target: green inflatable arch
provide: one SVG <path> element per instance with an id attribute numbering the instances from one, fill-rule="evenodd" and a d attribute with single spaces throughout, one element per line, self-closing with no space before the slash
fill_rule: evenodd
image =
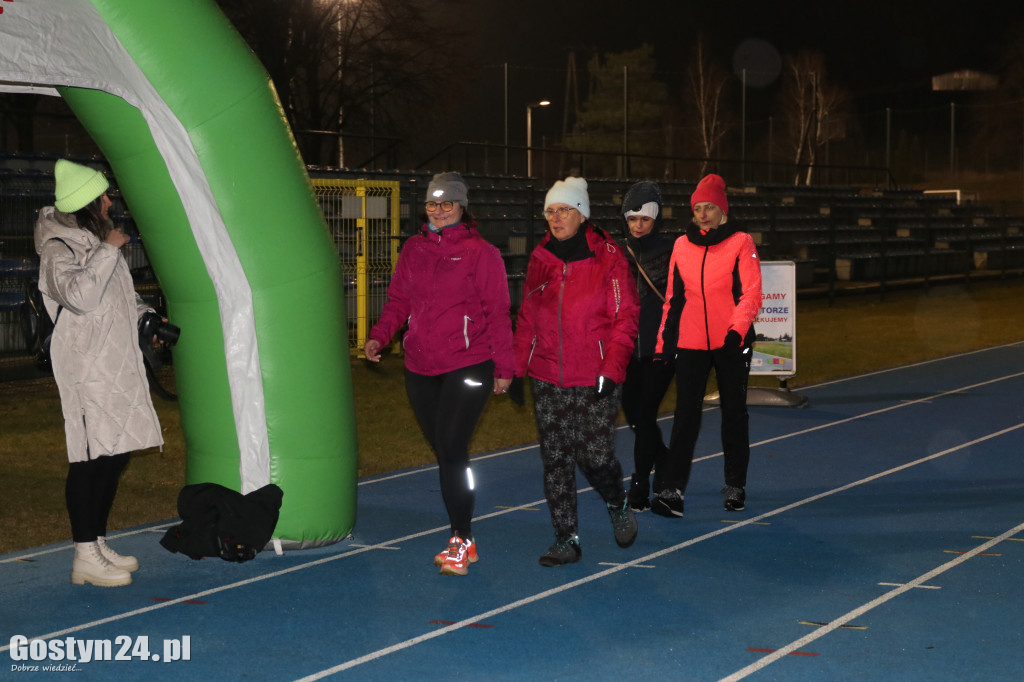
<path id="1" fill-rule="evenodd" d="M 357 455 L 342 281 L 337 257 L 269 76 L 212 1 L 66 0 L 5 0 L 0 18 L 0 90 L 60 94 L 103 150 L 146 244 L 147 253 L 167 298 L 170 318 L 184 330 L 173 356 L 187 450 L 187 483 L 216 482 L 246 493 L 272 482 L 284 489 L 284 501 L 274 538 L 287 548 L 315 546 L 341 540 L 355 523 Z"/>

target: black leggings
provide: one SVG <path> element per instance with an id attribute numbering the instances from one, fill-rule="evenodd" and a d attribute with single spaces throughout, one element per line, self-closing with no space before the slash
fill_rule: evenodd
<path id="1" fill-rule="evenodd" d="M 702 419 L 704 393 L 711 368 L 715 369 L 720 397 L 721 411 L 721 436 L 723 451 L 725 485 L 745 488 L 750 454 L 749 441 L 749 419 L 746 402 L 752 339 L 748 339 L 742 350 L 735 347 L 725 347 L 709 351 L 679 349 L 676 361 L 677 403 L 671 439 L 669 456 L 676 488 L 685 491 L 690 475 L 693 457 Z"/>
<path id="2" fill-rule="evenodd" d="M 494 387 L 494 361 L 487 361 L 436 376 L 420 375 L 407 370 L 405 374 L 407 394 L 423 434 L 434 451 L 438 463 L 442 496 L 448 512 L 452 534 L 465 538 L 471 537 L 471 522 L 475 500 L 468 450 L 471 438 Z"/>
<path id="3" fill-rule="evenodd" d="M 633 472 L 647 480 L 650 476 L 652 469 L 656 470 L 656 479 L 660 479 L 665 472 L 667 451 L 658 422 L 659 408 L 675 373 L 675 367 L 667 362 L 656 362 L 651 358 L 638 359 L 634 356 L 629 362 L 622 394 L 622 407 L 627 421 L 634 433 Z M 660 492 L 662 485 L 655 484 L 655 492 Z"/>
<path id="4" fill-rule="evenodd" d="M 107 522 L 117 490 L 120 477 L 129 460 L 129 453 L 107 456 L 101 456 L 91 460 L 70 463 L 65 488 L 66 503 L 71 525 L 73 539 L 75 543 L 94 542 L 100 536 L 105 536 L 107 531 Z"/>

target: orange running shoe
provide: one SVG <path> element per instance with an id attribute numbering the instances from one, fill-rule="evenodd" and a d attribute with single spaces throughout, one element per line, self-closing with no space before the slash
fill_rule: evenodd
<path id="1" fill-rule="evenodd" d="M 440 566 L 440 573 L 446 575 L 467 575 L 469 563 L 475 563 L 478 559 L 476 543 L 473 539 L 464 540 L 456 535 L 451 538 L 447 549 L 435 556 L 435 564 Z"/>

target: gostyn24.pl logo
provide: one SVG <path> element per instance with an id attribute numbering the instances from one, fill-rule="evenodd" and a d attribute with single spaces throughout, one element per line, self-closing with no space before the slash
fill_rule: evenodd
<path id="1" fill-rule="evenodd" d="M 73 637 L 46 640 L 29 638 L 19 635 L 11 636 L 9 650 L 11 660 L 15 662 L 11 667 L 11 672 L 28 671 L 73 670 L 76 665 L 100 661 L 145 661 L 160 662 L 189 661 L 191 657 L 190 635 L 177 639 L 163 639 L 161 650 L 151 650 L 149 636 L 118 636 L 112 639 L 77 639 Z"/>

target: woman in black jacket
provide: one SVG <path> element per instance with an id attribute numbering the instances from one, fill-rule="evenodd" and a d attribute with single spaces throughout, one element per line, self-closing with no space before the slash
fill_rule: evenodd
<path id="1" fill-rule="evenodd" d="M 635 513 L 651 508 L 654 513 L 669 517 L 679 516 L 662 497 L 655 497 L 653 507 L 650 499 L 650 480 L 652 468 L 655 474 L 654 493 L 659 493 L 664 485 L 660 475 L 666 470 L 665 459 L 667 450 L 657 419 L 660 405 L 674 374 L 672 364 L 654 359 L 656 342 L 661 319 L 669 265 L 674 239 L 661 233 L 663 218 L 663 207 L 660 189 L 656 183 L 644 181 L 635 184 L 626 192 L 621 209 L 624 224 L 627 258 L 635 280 L 640 301 L 639 324 L 634 352 L 628 365 L 622 398 L 623 411 L 634 434 L 634 469 L 628 494 L 629 504 Z"/>

